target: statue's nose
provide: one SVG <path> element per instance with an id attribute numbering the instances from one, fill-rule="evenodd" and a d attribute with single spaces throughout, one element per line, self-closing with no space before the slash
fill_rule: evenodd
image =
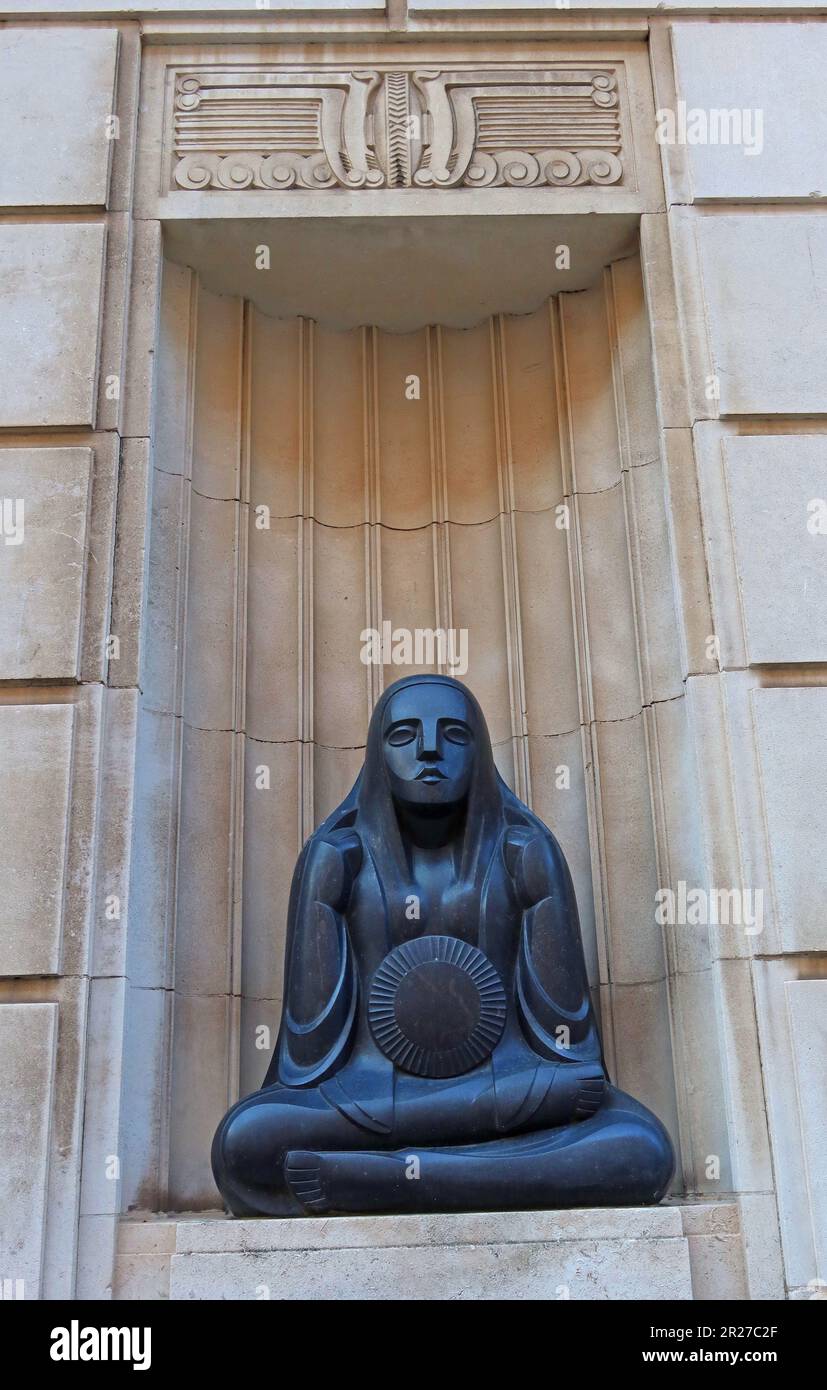
<path id="1" fill-rule="evenodd" d="M 429 759 L 440 758 L 442 754 L 441 742 L 437 720 L 426 720 L 422 722 L 417 756 L 421 759 Z"/>

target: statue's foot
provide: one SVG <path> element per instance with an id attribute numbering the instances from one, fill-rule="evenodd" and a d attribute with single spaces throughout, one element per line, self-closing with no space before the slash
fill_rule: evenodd
<path id="1" fill-rule="evenodd" d="M 574 1108 L 573 1119 L 578 1120 L 583 1120 L 595 1115 L 600 1108 L 605 1098 L 608 1084 L 606 1076 L 602 1068 L 595 1067 L 593 1073 L 588 1072 L 580 1079 Z"/>
<path id="2" fill-rule="evenodd" d="M 293 1195 L 308 1212 L 321 1213 L 328 1210 L 329 1206 L 322 1178 L 323 1155 L 309 1151 L 290 1151 L 286 1156 L 284 1164 L 285 1180 Z"/>
<path id="3" fill-rule="evenodd" d="M 412 1164 L 418 1168 L 419 1156 L 371 1151 L 318 1153 L 307 1151 L 292 1151 L 287 1154 L 284 1165 L 285 1180 L 294 1196 L 309 1214 L 315 1215 L 333 1211 L 394 1211 L 417 1210 L 419 1204 L 410 1202 L 409 1182 Z"/>
<path id="4" fill-rule="evenodd" d="M 590 1118 L 599 1111 L 606 1097 L 608 1082 L 600 1062 L 547 1062 L 537 1065 L 530 1086 L 526 1087 L 526 1072 L 497 1076 L 497 1112 L 503 1130 L 517 1132 L 530 1128 L 550 1128 Z"/>

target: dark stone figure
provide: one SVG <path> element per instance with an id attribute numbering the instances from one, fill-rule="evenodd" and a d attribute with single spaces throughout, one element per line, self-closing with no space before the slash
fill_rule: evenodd
<path id="1" fill-rule="evenodd" d="M 233 1106 L 216 1131 L 212 1157 L 216 1181 L 232 1214 L 277 1216 L 329 1212 L 406 1212 L 649 1204 L 663 1197 L 675 1165 L 670 1138 L 653 1113 L 608 1083 L 587 985 L 574 892 L 563 853 L 552 834 L 505 785 L 496 771 L 483 712 L 467 688 L 448 677 L 416 676 L 399 681 L 383 692 L 370 722 L 364 766 L 349 796 L 307 841 L 296 866 L 289 908 L 284 1010 L 279 1039 L 262 1089 Z"/>

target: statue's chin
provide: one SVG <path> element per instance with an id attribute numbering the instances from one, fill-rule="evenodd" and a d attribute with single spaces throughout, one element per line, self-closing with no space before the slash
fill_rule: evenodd
<path id="1" fill-rule="evenodd" d="M 466 798 L 457 795 L 454 787 L 446 783 L 436 784 L 410 783 L 405 785 L 404 791 L 394 789 L 394 800 L 405 810 L 421 815 L 438 817 L 452 815 L 461 808 Z"/>

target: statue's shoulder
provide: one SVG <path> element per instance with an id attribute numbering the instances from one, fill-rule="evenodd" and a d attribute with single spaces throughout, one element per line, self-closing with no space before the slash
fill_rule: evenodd
<path id="1" fill-rule="evenodd" d="M 521 900 L 529 903 L 547 895 L 554 884 L 568 879 L 568 867 L 562 850 L 552 831 L 526 809 L 525 814 L 515 813 L 510 816 L 502 838 L 502 850 L 504 861 Z"/>

